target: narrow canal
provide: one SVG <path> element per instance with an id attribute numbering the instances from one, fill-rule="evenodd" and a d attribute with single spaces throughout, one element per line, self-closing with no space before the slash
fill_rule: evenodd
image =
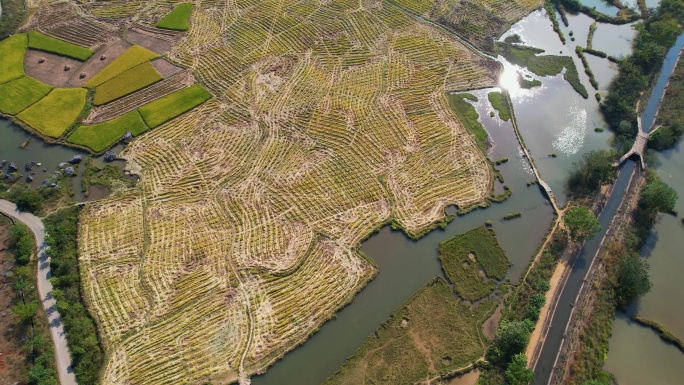
<path id="1" fill-rule="evenodd" d="M 584 245 L 573 267 L 567 282 L 563 290 L 551 323 L 551 327 L 545 341 L 539 360 L 535 369 L 535 385 L 548 385 L 560 346 L 564 337 L 565 327 L 569 318 L 574 303 L 588 269 L 595 255 L 601 240 L 622 199 L 631 174 L 635 167 L 635 162 L 628 160 L 622 167 L 611 196 L 599 218 L 603 230 Z M 673 377 L 664 382 L 653 382 L 653 376 L 642 375 L 643 382 L 631 376 L 636 375 L 636 371 L 644 369 L 636 358 L 645 356 L 640 346 L 635 344 L 629 349 L 621 349 L 630 338 L 621 338 L 617 336 L 617 331 L 629 335 L 629 329 L 624 317 L 616 319 L 616 325 L 611 342 L 610 352 L 614 349 L 619 352 L 613 355 L 609 354 L 606 364 L 606 369 L 618 377 L 620 384 L 633 384 L 654 383 L 670 384 L 677 383 Z M 684 34 L 682 34 L 669 52 L 642 118 L 644 130 L 648 130 L 652 124 L 660 101 L 665 91 L 665 86 L 674 69 L 676 59 L 684 44 Z M 631 335 L 633 342 L 644 338 L 644 333 L 641 329 Z M 653 353 L 672 354 L 670 350 L 658 347 Z M 673 367 L 663 373 L 671 373 L 675 368 Z M 652 281 L 659 282 L 658 278 Z M 617 364 L 613 361 L 622 361 Z M 672 361 L 672 357 L 666 359 Z"/>

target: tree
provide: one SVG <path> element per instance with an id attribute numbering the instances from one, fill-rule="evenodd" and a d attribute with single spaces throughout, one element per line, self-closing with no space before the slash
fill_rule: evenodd
<path id="1" fill-rule="evenodd" d="M 528 319 L 521 321 L 513 321 L 503 320 L 500 324 L 494 339 L 494 344 L 491 353 L 491 359 L 502 365 L 506 365 L 515 355 L 524 351 L 529 341 L 529 336 L 534 327 L 534 323 Z"/>
<path id="2" fill-rule="evenodd" d="M 646 260 L 636 255 L 629 255 L 621 260 L 618 270 L 617 279 L 616 296 L 617 306 L 622 309 L 638 297 L 642 296 L 649 292 L 651 288 L 651 284 L 648 272 L 649 266 Z"/>
<path id="3" fill-rule="evenodd" d="M 540 312 L 541 308 L 545 305 L 546 301 L 545 295 L 541 293 L 536 293 L 531 299 L 528 307 L 528 311 L 529 317 L 535 320 L 538 319 Z"/>
<path id="4" fill-rule="evenodd" d="M 677 200 L 677 192 L 671 187 L 659 179 L 652 178 L 642 190 L 638 204 L 640 209 L 642 209 L 652 214 L 656 214 L 660 212 L 668 213 L 673 211 Z"/>
<path id="5" fill-rule="evenodd" d="M 514 356 L 513 357 L 511 362 L 508 366 L 505 373 L 506 378 L 508 385 L 526 385 L 530 383 L 534 380 L 534 374 L 532 370 L 527 367 L 527 361 L 526 357 L 524 353 L 519 353 Z"/>
<path id="6" fill-rule="evenodd" d="M 575 242 L 582 242 L 591 237 L 601 230 L 601 227 L 593 213 L 588 208 L 580 206 L 581 207 L 575 207 L 567 211 L 564 216 L 563 220 L 569 231 L 570 238 Z"/>
<path id="7" fill-rule="evenodd" d="M 579 195 L 590 195 L 596 193 L 602 185 L 613 181 L 617 175 L 617 170 L 613 165 L 616 156 L 614 152 L 608 151 L 590 151 L 584 155 L 580 162 L 575 162 L 566 182 L 566 186 L 571 193 Z"/>
<path id="8" fill-rule="evenodd" d="M 41 194 L 35 190 L 27 186 L 22 187 L 18 187 L 13 189 L 10 194 L 10 200 L 14 202 L 19 210 L 27 212 L 36 213 L 40 212 L 42 209 L 44 200 Z"/>

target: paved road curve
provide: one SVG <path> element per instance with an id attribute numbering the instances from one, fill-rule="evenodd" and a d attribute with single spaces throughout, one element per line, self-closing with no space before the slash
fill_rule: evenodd
<path id="1" fill-rule="evenodd" d="M 22 222 L 32 230 L 35 236 L 36 244 L 38 252 L 38 269 L 37 273 L 38 291 L 42 300 L 43 306 L 48 317 L 50 331 L 55 347 L 55 351 L 58 374 L 61 385 L 75 385 L 77 384 L 74 372 L 71 367 L 71 359 L 67 344 L 62 322 L 59 314 L 56 309 L 56 301 L 52 296 L 53 287 L 49 279 L 51 275 L 49 267 L 50 261 L 45 252 L 46 251 L 44 227 L 41 219 L 29 213 L 25 213 L 17 211 L 16 205 L 10 202 L 4 200 L 0 200 L 0 212 Z"/>

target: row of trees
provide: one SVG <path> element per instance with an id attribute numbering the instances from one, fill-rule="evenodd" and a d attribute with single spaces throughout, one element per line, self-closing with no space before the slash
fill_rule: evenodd
<path id="1" fill-rule="evenodd" d="M 15 326 L 12 333 L 17 341 L 23 341 L 22 348 L 26 351 L 29 362 L 27 362 L 28 372 L 23 375 L 26 383 L 33 385 L 57 385 L 59 381 L 54 364 L 54 353 L 45 315 L 42 310 L 39 296 L 36 288 L 35 277 L 36 261 L 31 258 L 34 253 L 34 239 L 29 229 L 21 225 L 16 225 L 11 228 L 10 243 L 10 249 L 14 256 L 14 266 L 7 279 L 11 284 L 14 295 L 11 309 L 16 321 Z"/>
<path id="2" fill-rule="evenodd" d="M 81 293 L 78 263 L 77 235 L 78 215 L 78 207 L 73 207 L 59 211 L 44 220 L 46 231 L 46 243 L 49 248 L 47 252 L 51 259 L 50 267 L 52 274 L 53 294 L 57 302 L 56 306 L 62 318 L 67 335 L 67 341 L 72 357 L 74 370 L 79 384 L 86 385 L 98 383 L 98 375 L 103 364 L 104 356 L 99 342 L 95 324 L 84 304 Z"/>

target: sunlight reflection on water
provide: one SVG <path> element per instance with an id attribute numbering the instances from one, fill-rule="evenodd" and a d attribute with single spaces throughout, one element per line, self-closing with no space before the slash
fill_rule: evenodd
<path id="1" fill-rule="evenodd" d="M 577 105 L 577 102 L 573 102 L 573 104 L 566 113 L 566 118 L 567 124 L 559 129 L 557 138 L 552 144 L 553 148 L 564 154 L 571 155 L 575 154 L 581 149 L 584 142 L 587 124 L 587 111 Z"/>

